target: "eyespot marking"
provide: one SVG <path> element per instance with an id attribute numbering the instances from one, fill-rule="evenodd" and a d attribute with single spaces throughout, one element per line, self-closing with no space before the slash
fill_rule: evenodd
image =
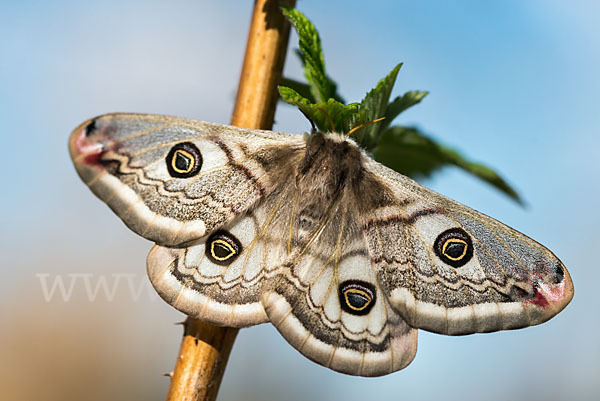
<path id="1" fill-rule="evenodd" d="M 373 285 L 367 282 L 356 280 L 349 280 L 340 284 L 339 289 L 339 299 L 342 310 L 355 315 L 364 315 L 368 314 L 376 302 L 375 289 Z"/>
<path id="2" fill-rule="evenodd" d="M 433 246 L 435 254 L 445 263 L 454 267 L 461 267 L 470 261 L 473 255 L 473 247 L 471 239 L 467 233 L 462 228 L 451 228 L 441 233 L 435 241 Z"/>
<path id="3" fill-rule="evenodd" d="M 206 240 L 205 253 L 211 262 L 220 265 L 225 266 L 230 264 L 238 257 L 242 250 L 242 246 L 239 240 L 229 232 L 221 230 L 214 233 Z"/>
<path id="4" fill-rule="evenodd" d="M 188 178 L 197 174 L 201 168 L 203 160 L 199 149 L 192 142 L 184 142 L 173 146 L 167 155 L 166 162 L 168 171 L 171 176 L 179 178 Z"/>

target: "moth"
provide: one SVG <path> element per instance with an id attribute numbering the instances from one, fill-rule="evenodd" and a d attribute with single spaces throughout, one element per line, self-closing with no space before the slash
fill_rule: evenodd
<path id="1" fill-rule="evenodd" d="M 342 373 L 365 376 L 379 376 L 402 369 L 412 361 L 416 353 L 418 328 L 451 336 L 519 328 L 543 323 L 565 308 L 573 296 L 573 283 L 565 267 L 551 251 L 519 232 L 487 216 L 443 196 L 374 161 L 347 135 L 319 132 L 303 135 L 248 129 L 165 116 L 137 114 L 108 114 L 86 121 L 74 130 L 69 141 L 70 153 L 79 176 L 134 232 L 156 243 L 147 257 L 147 270 L 153 286 L 164 300 L 187 315 L 218 325 L 242 327 L 271 322 L 291 345 L 315 362 Z"/>

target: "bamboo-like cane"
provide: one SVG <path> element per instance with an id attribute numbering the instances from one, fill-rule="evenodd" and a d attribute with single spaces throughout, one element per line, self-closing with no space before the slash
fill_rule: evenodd
<path id="1" fill-rule="evenodd" d="M 281 78 L 289 35 L 290 25 L 281 13 L 279 0 L 256 0 L 252 17 L 235 106 L 230 124 L 245 128 L 268 129 L 272 127 L 277 99 L 276 87 Z M 166 401 L 212 401 L 216 399 L 223 375 L 238 329 L 225 327 L 218 327 L 189 317 L 184 323 L 185 331 L 174 370 L 171 375 L 171 382 Z M 293 7 L 295 1 L 289 1 L 285 4 Z"/>

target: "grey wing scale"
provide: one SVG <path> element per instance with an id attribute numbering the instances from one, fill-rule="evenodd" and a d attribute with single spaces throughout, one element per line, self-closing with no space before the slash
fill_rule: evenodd
<path id="1" fill-rule="evenodd" d="M 544 322 L 562 310 L 572 298 L 573 288 L 571 280 L 561 261 L 546 248 L 515 230 L 483 214 L 442 196 L 379 164 L 372 162 L 367 167 L 383 181 L 397 198 L 397 206 L 379 209 L 363 216 L 362 225 L 367 240 L 372 261 L 384 290 L 393 306 L 411 326 L 445 334 L 456 335 L 519 328 Z"/>
<path id="2" fill-rule="evenodd" d="M 69 142 L 70 152 L 79 175 L 95 194 L 108 204 L 133 231 L 159 244 L 169 246 L 185 244 L 202 237 L 228 222 L 251 207 L 254 203 L 269 193 L 282 176 L 289 174 L 289 161 L 297 157 L 304 144 L 300 136 L 232 127 L 171 117 L 137 114 L 110 114 L 87 121 L 74 131 Z"/>

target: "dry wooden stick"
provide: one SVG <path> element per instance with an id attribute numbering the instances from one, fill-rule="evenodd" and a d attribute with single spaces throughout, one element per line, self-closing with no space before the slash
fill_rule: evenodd
<path id="1" fill-rule="evenodd" d="M 231 123 L 240 127 L 258 129 L 271 129 L 278 97 L 277 88 L 281 78 L 286 52 L 290 29 L 290 25 L 281 12 L 279 0 L 256 0 L 248 36 L 247 46 Z M 294 6 L 295 0 L 286 2 L 290 7 Z"/>
<path id="2" fill-rule="evenodd" d="M 280 82 L 286 51 L 290 26 L 282 14 L 277 0 L 256 0 L 251 22 L 244 61 L 235 106 L 230 124 L 245 128 L 268 129 L 272 127 L 277 99 L 276 85 Z M 239 329 L 215 326 L 189 317 L 184 323 L 185 331 L 174 370 L 171 375 L 172 379 L 166 401 L 212 401 L 216 399 L 227 361 L 237 333 Z M 296 1 L 287 1 L 286 4 L 292 7 Z"/>

